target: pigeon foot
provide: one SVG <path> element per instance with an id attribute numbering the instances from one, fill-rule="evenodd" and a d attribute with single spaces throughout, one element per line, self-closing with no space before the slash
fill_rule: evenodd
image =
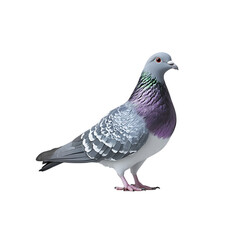
<path id="1" fill-rule="evenodd" d="M 131 191 L 143 191 L 144 189 L 131 185 L 126 185 L 128 186 L 120 187 L 115 187 L 116 190 Z"/>
<path id="2" fill-rule="evenodd" d="M 160 189 L 160 187 L 150 187 L 142 184 L 139 180 L 137 176 L 137 174 L 133 174 L 134 180 L 135 180 L 135 184 L 132 184 L 132 186 L 133 186 L 144 189 L 145 190 L 153 190 Z"/>
<path id="3" fill-rule="evenodd" d="M 143 189 L 136 186 L 130 185 L 127 181 L 124 176 L 122 176 L 120 177 L 123 183 L 123 187 L 115 187 L 116 190 L 131 191 L 142 191 Z"/>

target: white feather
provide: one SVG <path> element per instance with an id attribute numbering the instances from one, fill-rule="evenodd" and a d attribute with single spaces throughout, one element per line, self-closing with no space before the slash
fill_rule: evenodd
<path id="1" fill-rule="evenodd" d="M 83 146 L 85 147 L 85 151 L 88 152 L 92 151 L 91 150 L 90 146 L 87 144 L 86 139 L 84 139 L 83 142 Z"/>
<path id="2" fill-rule="evenodd" d="M 93 142 L 93 149 L 97 152 L 98 152 L 102 149 L 100 148 L 95 144 Z"/>

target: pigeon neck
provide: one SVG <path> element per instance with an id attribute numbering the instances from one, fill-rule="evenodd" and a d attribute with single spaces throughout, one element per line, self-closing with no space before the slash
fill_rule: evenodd
<path id="1" fill-rule="evenodd" d="M 162 138 L 166 138 L 170 137 L 175 127 L 176 123 L 176 116 L 173 104 L 165 82 L 161 83 L 155 78 L 152 78 L 151 74 L 143 72 L 136 87 L 133 92 L 129 100 L 134 106 L 139 115 L 141 115 L 145 120 L 148 129 L 155 135 Z"/>
<path id="2" fill-rule="evenodd" d="M 161 83 L 164 84 L 164 75 L 166 71 L 162 69 L 159 69 L 149 68 L 149 66 L 145 66 L 143 72 L 144 73 L 149 75 L 153 78 L 151 79 L 155 79 L 157 80 Z"/>
<path id="3" fill-rule="evenodd" d="M 159 98 L 161 96 L 162 90 L 164 87 L 166 88 L 165 82 L 159 82 L 156 77 L 153 77 L 150 73 L 146 72 L 142 72 L 142 73 L 136 87 L 135 88 L 129 100 L 136 105 L 145 105 L 144 102 L 149 98 L 150 98 L 157 93 L 158 93 Z"/>

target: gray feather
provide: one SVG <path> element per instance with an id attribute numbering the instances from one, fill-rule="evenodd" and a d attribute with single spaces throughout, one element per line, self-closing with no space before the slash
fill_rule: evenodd
<path id="1" fill-rule="evenodd" d="M 47 162 L 45 169 L 50 162 L 56 163 L 63 162 L 73 162 L 77 163 L 90 162 L 98 162 L 104 160 L 119 160 L 139 150 L 145 143 L 148 137 L 148 131 L 145 125 L 144 119 L 137 114 L 132 104 L 128 102 L 113 110 L 98 123 L 89 130 L 76 138 L 71 142 L 61 147 L 43 153 L 38 156 L 37 160 Z"/>

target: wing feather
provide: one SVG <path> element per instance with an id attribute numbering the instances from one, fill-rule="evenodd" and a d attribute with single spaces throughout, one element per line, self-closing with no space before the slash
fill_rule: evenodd
<path id="1" fill-rule="evenodd" d="M 133 154 L 141 148 L 145 143 L 149 134 L 143 118 L 137 114 L 131 103 L 128 102 L 111 111 L 108 115 L 101 119 L 101 121 L 90 129 L 79 136 L 69 143 L 56 150 L 49 158 L 44 160 L 55 162 L 98 162 L 102 160 L 107 160 L 114 161 L 119 160 L 131 154 Z"/>

